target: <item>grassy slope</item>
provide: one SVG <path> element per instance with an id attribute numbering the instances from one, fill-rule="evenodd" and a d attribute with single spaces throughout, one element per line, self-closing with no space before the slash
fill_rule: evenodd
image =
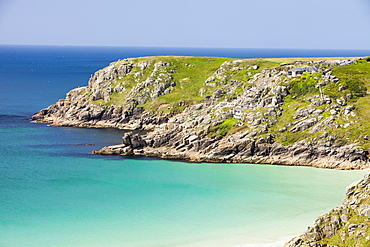
<path id="1" fill-rule="evenodd" d="M 126 103 L 128 92 L 139 82 L 145 81 L 153 72 L 154 64 L 161 61 L 172 65 L 160 68 L 172 76 L 171 80 L 177 84 L 170 93 L 148 101 L 142 105 L 147 111 L 158 114 L 182 111 L 187 105 L 203 101 L 205 96 L 212 95 L 215 89 L 229 84 L 231 80 L 237 80 L 238 84 L 234 94 L 226 97 L 234 97 L 249 86 L 248 82 L 253 75 L 265 68 L 272 68 L 278 66 L 282 63 L 290 63 L 296 61 L 326 60 L 329 58 L 287 58 L 265 59 L 245 59 L 241 60 L 225 58 L 205 57 L 186 57 L 162 56 L 158 57 L 147 57 L 131 59 L 136 63 L 146 61 L 152 61 L 148 69 L 142 70 L 138 67 L 134 67 L 132 73 L 121 77 L 111 84 L 113 89 L 119 82 L 127 89 L 122 93 L 112 93 L 110 102 L 105 103 L 101 100 L 95 103 L 120 105 Z M 365 148 L 370 149 L 370 144 L 363 137 L 370 134 L 369 108 L 370 102 L 370 95 L 366 94 L 366 90 L 370 87 L 370 64 L 364 60 L 360 60 L 357 64 L 335 68 L 331 73 L 341 80 L 338 84 L 332 83 L 322 87 L 323 93 L 330 96 L 334 101 L 349 94 L 355 96 L 346 103 L 355 106 L 356 117 L 339 115 L 335 116 L 337 125 L 348 122 L 352 122 L 349 128 L 334 128 L 325 130 L 329 136 L 334 136 L 337 144 L 342 144 L 358 143 Z M 318 139 L 324 132 L 309 133 L 305 131 L 294 133 L 287 131 L 282 133 L 277 131 L 289 123 L 294 121 L 293 116 L 297 109 L 308 107 L 309 103 L 304 100 L 308 97 L 319 93 L 315 87 L 321 74 L 307 74 L 289 81 L 290 93 L 285 99 L 281 116 L 277 118 L 277 123 L 269 128 L 269 133 L 275 136 L 275 142 L 287 145 L 303 139 L 311 140 Z M 212 87 L 204 82 L 215 73 L 225 61 L 236 61 L 236 66 L 243 69 L 232 70 L 233 65 L 225 66 L 224 79 L 217 79 Z M 228 122 L 218 128 L 221 136 L 239 131 L 239 127 L 229 125 L 232 120 L 227 120 Z M 347 86 L 346 90 L 338 91 L 339 86 Z M 327 111 L 321 115 L 327 118 L 330 114 Z M 257 70 L 249 69 L 255 65 L 259 65 Z M 316 108 L 326 109 L 327 104 Z M 156 74 L 153 79 L 156 79 Z"/>
<path id="2" fill-rule="evenodd" d="M 370 95 L 366 93 L 369 91 L 370 93 L 370 63 L 363 60 L 361 60 L 358 64 L 336 68 L 333 70 L 333 74 L 339 78 L 342 85 L 348 86 L 348 88 L 340 93 L 346 94 L 351 93 L 355 97 L 349 101 L 349 104 L 353 104 L 356 107 L 355 112 L 357 117 L 350 117 L 350 121 L 357 121 L 347 129 L 345 133 L 341 132 L 337 130 L 333 130 L 335 134 L 344 136 L 344 133 L 348 139 L 348 143 L 352 143 L 358 141 L 360 145 L 367 149 L 370 149 L 370 145 L 369 141 L 364 139 L 363 137 L 370 134 Z"/>
<path id="3" fill-rule="evenodd" d="M 251 76 L 246 73 L 251 71 L 242 70 L 238 71 L 227 71 L 225 74 L 227 78 L 215 86 L 206 85 L 205 81 L 215 73 L 225 61 L 229 61 L 238 60 L 236 59 L 211 57 L 189 57 L 161 56 L 159 57 L 147 57 L 130 59 L 136 63 L 146 61 L 151 61 L 150 66 L 143 70 L 138 67 L 134 67 L 131 73 L 117 79 L 112 84 L 112 90 L 117 84 L 121 84 L 127 89 L 122 93 L 113 93 L 111 96 L 111 101 L 106 103 L 102 100 L 95 101 L 96 104 L 111 105 L 120 105 L 124 104 L 131 89 L 139 82 L 143 82 L 149 77 L 155 79 L 159 72 L 153 77 L 152 73 L 154 69 L 154 64 L 160 62 L 170 63 L 171 66 L 160 67 L 162 71 L 171 75 L 171 80 L 177 84 L 169 94 L 163 95 L 154 100 L 149 100 L 144 104 L 140 106 L 145 108 L 147 111 L 158 114 L 159 113 L 178 112 L 185 108 L 187 105 L 203 101 L 205 97 L 213 94 L 214 90 L 227 84 L 232 80 L 241 80 L 240 89 L 235 94 L 242 92 Z M 258 65 L 258 69 L 253 71 L 252 75 L 259 72 L 264 68 L 278 66 L 280 63 L 259 59 L 243 59 L 239 66 L 249 66 Z M 120 65 L 118 62 L 117 67 Z"/>
<path id="4" fill-rule="evenodd" d="M 288 145 L 300 140 L 307 139 L 313 140 L 318 139 L 325 133 L 336 138 L 335 144 L 342 145 L 354 143 L 359 143 L 364 149 L 370 149 L 370 143 L 363 137 L 370 134 L 370 95 L 366 94 L 366 90 L 370 87 L 370 64 L 362 60 L 356 64 L 335 68 L 332 73 L 335 76 L 341 81 L 338 84 L 330 83 L 322 88 L 324 95 L 329 95 L 334 101 L 351 93 L 354 97 L 346 102 L 349 105 L 354 105 L 356 116 L 345 116 L 342 114 L 335 115 L 335 121 L 338 126 L 344 123 L 351 122 L 351 125 L 347 128 L 337 127 L 339 128 L 331 128 L 324 131 L 313 133 L 305 131 L 294 133 L 288 131 L 281 133 L 277 131 L 291 122 L 298 120 L 293 118 L 293 114 L 300 108 L 306 108 L 310 103 L 305 101 L 306 98 L 318 94 L 318 90 L 312 86 L 316 83 L 314 79 L 315 75 L 306 75 L 291 81 L 290 84 L 291 88 L 290 93 L 285 99 L 285 103 L 283 106 L 283 114 L 278 119 L 278 123 L 272 127 L 273 134 L 276 136 L 275 141 L 284 145 Z M 342 86 L 347 86 L 348 89 L 341 91 L 337 90 Z M 329 117 L 330 113 L 326 112 L 321 115 L 325 118 Z M 319 109 L 325 109 L 328 105 L 324 105 L 316 108 Z"/>
<path id="5" fill-rule="evenodd" d="M 360 59 L 360 57 L 291 57 L 287 58 L 266 58 L 263 60 L 273 61 L 271 62 L 289 63 L 293 63 L 299 61 L 299 62 L 316 61 L 320 61 L 337 60 L 341 60 L 356 59 Z"/>
<path id="6" fill-rule="evenodd" d="M 205 86 L 204 83 L 208 77 L 212 75 L 220 66 L 223 62 L 231 60 L 226 58 L 200 57 L 168 57 L 164 59 L 162 57 L 160 61 L 171 63 L 172 66 L 168 67 L 167 70 L 173 70 L 176 72 L 172 74 L 176 86 L 172 92 L 168 94 L 159 97 L 153 101 L 149 101 L 142 106 L 148 110 L 152 110 L 156 111 L 161 104 L 171 104 L 162 110 L 166 113 L 171 109 L 174 111 L 179 111 L 189 104 L 202 101 L 206 95 L 211 95 L 214 89 L 210 87 Z M 202 87 L 204 91 L 205 96 L 200 96 L 199 92 Z"/>
<path id="7" fill-rule="evenodd" d="M 205 96 L 211 96 L 215 89 L 228 84 L 232 80 L 240 80 L 239 88 L 242 89 L 235 93 L 241 93 L 251 76 L 247 75 L 248 70 L 228 71 L 225 73 L 226 79 L 220 82 L 214 87 L 206 85 L 205 81 L 219 69 L 221 64 L 227 61 L 237 60 L 235 59 L 208 57 L 168 57 L 167 59 L 163 59 L 160 61 L 168 62 L 172 64 L 168 69 L 172 69 L 176 72 L 172 74 L 173 78 L 177 85 L 171 93 L 164 95 L 153 101 L 148 102 L 143 106 L 147 109 L 152 110 L 157 110 L 159 105 L 166 104 L 170 104 L 170 108 L 175 112 L 184 108 L 179 108 L 178 103 L 181 102 L 183 107 L 188 104 L 200 102 L 204 100 Z M 260 72 L 264 68 L 277 66 L 279 64 L 275 62 L 266 61 L 259 59 L 246 59 L 239 63 L 238 64 L 239 67 L 246 67 L 256 65 L 260 68 L 253 71 L 253 74 Z M 200 93 L 201 88 L 203 92 L 202 97 Z"/>

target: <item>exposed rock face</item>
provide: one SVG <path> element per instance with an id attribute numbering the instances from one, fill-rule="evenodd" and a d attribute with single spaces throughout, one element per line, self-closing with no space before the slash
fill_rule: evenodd
<path id="1" fill-rule="evenodd" d="M 170 65 L 162 62 L 156 63 L 150 77 L 143 81 L 136 84 L 129 93 L 124 81 L 124 77 L 130 74 L 135 66 L 144 71 L 153 62 L 149 61 L 136 63 L 127 59 L 111 63 L 109 66 L 96 72 L 90 79 L 87 87 L 81 87 L 74 89 L 67 93 L 66 99 L 61 99 L 55 104 L 36 113 L 31 119 L 38 122 L 51 123 L 52 125 L 61 126 L 94 127 L 131 129 L 152 128 L 152 124 L 157 125 L 167 118 L 160 116 L 153 116 L 144 112 L 142 108 L 136 106 L 143 104 L 149 99 L 154 99 L 162 95 L 169 93 L 175 85 L 170 74 L 160 68 Z M 103 102 L 107 103 L 111 101 L 111 97 L 113 93 L 121 94 L 125 99 L 123 104 L 114 104 L 104 105 Z M 135 77 L 140 77 L 140 72 L 136 72 Z"/>
<path id="2" fill-rule="evenodd" d="M 347 97 L 336 97 L 336 100 L 325 94 L 321 87 L 331 87 L 329 92 L 333 95 L 333 85 L 338 88 L 339 79 L 331 75 L 331 71 L 327 70 L 307 79 L 298 80 L 287 76 L 287 71 L 296 65 L 287 65 L 263 69 L 244 60 L 226 61 L 214 72 L 207 77 L 197 91 L 203 99 L 189 103 L 180 100 L 170 106 L 168 102 L 159 104 L 157 110 L 146 110 L 145 105 L 149 102 L 155 102 L 163 96 L 179 90 L 183 93 L 187 93 L 185 82 L 190 81 L 188 77 L 180 79 L 175 75 L 180 66 L 185 66 L 189 72 L 194 65 L 182 62 L 175 64 L 164 60 L 156 61 L 147 60 L 138 62 L 134 60 L 127 59 L 112 63 L 108 67 L 97 72 L 92 76 L 87 87 L 82 87 L 71 90 L 64 99 L 35 114 L 32 119 L 36 121 L 50 123 L 54 125 L 89 127 L 105 127 L 153 130 L 145 136 L 125 134 L 122 144 L 103 148 L 93 152 L 97 154 L 143 155 L 167 158 L 185 159 L 195 162 L 239 162 L 290 165 L 299 165 L 343 169 L 362 169 L 370 166 L 367 150 L 362 149 L 359 145 L 346 143 L 346 136 L 340 138 L 336 133 L 349 128 L 356 123 L 356 106 L 347 104 Z M 305 84 L 312 81 L 317 84 L 303 90 L 311 90 L 307 96 L 293 94 L 302 91 Z M 165 113 L 160 113 L 159 108 L 169 108 L 177 106 L 181 111 Z M 294 109 L 289 109 L 290 105 L 286 103 L 287 96 L 291 102 L 297 95 L 301 99 L 295 102 Z M 341 94 L 348 95 L 348 89 L 341 89 Z"/>
<path id="3" fill-rule="evenodd" d="M 336 208 L 325 214 L 317 218 L 313 226 L 308 228 L 306 232 L 299 236 L 289 241 L 286 245 L 288 247 L 322 247 L 361 246 L 370 246 L 370 174 L 367 174 L 363 179 L 351 185 L 347 189 L 346 197 L 341 206 Z"/>
<path id="4" fill-rule="evenodd" d="M 208 133 L 206 129 L 194 130 L 194 125 L 188 122 L 182 123 L 176 123 L 175 120 L 181 121 L 180 119 L 176 119 L 171 118 L 168 123 L 160 125 L 160 128 L 144 136 L 126 134 L 123 138 L 123 144 L 118 146 L 109 146 L 97 151 L 93 152 L 97 154 L 133 154 L 175 159 L 186 159 L 193 162 L 207 162 L 248 163 L 273 164 L 282 165 L 295 165 L 342 169 L 362 169 L 368 166 L 368 153 L 354 145 L 338 146 L 333 146 L 327 147 L 323 146 L 311 145 L 305 142 L 301 142 L 288 146 L 274 143 L 271 136 L 262 137 L 257 140 L 251 137 L 254 133 L 245 132 L 231 135 L 226 138 L 212 138 L 208 137 Z M 135 142 L 130 141 L 134 138 Z"/>

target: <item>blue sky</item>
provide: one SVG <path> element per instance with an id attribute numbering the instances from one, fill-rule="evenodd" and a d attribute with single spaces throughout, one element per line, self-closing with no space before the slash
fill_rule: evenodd
<path id="1" fill-rule="evenodd" d="M 275 48 L 340 49 L 370 49 L 370 0 L 227 0 L 180 0 L 44 0 L 0 0 L 0 44 L 49 45 L 129 46 L 178 47 L 217 47 L 240 48 Z"/>

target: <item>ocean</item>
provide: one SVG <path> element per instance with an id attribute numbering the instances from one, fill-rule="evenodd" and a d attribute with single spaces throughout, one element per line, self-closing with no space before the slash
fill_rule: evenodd
<path id="1" fill-rule="evenodd" d="M 115 246 L 281 246 L 285 240 L 306 230 L 307 226 L 312 225 L 316 217 L 339 205 L 345 194 L 345 188 L 353 182 L 362 178 L 365 173 L 361 171 L 343 171 L 303 167 L 245 164 L 217 164 L 191 163 L 142 157 L 100 156 L 91 154 L 92 150 L 111 144 L 119 143 L 125 130 L 54 127 L 27 120 L 32 114 L 64 97 L 67 92 L 76 87 L 86 85 L 91 74 L 115 60 L 130 57 L 164 55 L 216 56 L 241 58 L 266 57 L 369 56 L 370 51 L 350 50 L 215 49 L 193 48 L 107 47 L 3 46 L 0 51 L 0 246 L 8 247 L 23 246 L 66 246 L 70 247 Z"/>

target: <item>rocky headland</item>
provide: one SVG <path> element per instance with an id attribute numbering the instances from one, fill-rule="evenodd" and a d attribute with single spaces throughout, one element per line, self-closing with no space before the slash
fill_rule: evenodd
<path id="1" fill-rule="evenodd" d="M 126 133 L 121 144 L 105 147 L 100 150 L 95 150 L 94 154 L 139 155 L 154 156 L 173 159 L 182 159 L 194 162 L 231 162 L 310 166 L 341 169 L 362 169 L 370 167 L 368 150 L 370 146 L 367 141 L 370 137 L 370 131 L 367 114 L 370 97 L 367 91 L 370 64 L 364 59 L 339 61 L 304 61 L 285 64 L 280 62 L 261 59 L 242 59 L 179 57 L 146 57 L 120 60 L 97 72 L 91 77 L 86 87 L 79 87 L 68 92 L 65 98 L 35 114 L 31 120 L 59 126 L 68 126 L 151 130 L 145 135 Z"/>

